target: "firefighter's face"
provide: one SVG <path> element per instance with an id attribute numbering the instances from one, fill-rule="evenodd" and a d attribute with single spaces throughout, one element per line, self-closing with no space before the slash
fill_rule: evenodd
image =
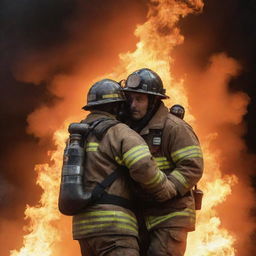
<path id="1" fill-rule="evenodd" d="M 129 92 L 131 93 L 127 93 L 128 103 L 131 116 L 131 118 L 135 120 L 139 120 L 143 118 L 146 114 L 147 113 L 148 105 L 149 100 L 147 95 L 145 94 L 137 93 Z"/>

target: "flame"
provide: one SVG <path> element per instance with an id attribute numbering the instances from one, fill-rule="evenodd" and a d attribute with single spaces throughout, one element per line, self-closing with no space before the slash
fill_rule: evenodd
<path id="1" fill-rule="evenodd" d="M 41 197 L 39 204 L 34 207 L 27 206 L 25 211 L 26 219 L 30 219 L 30 225 L 26 227 L 26 231 L 30 233 L 26 235 L 25 234 L 23 242 L 24 245 L 19 252 L 15 251 L 11 251 L 10 255 L 13 256 L 43 255 L 47 256 L 54 255 L 52 246 L 55 242 L 60 240 L 60 234 L 58 229 L 52 223 L 60 219 L 60 214 L 57 209 L 58 194 L 60 179 L 60 171 L 62 159 L 65 139 L 67 136 L 66 128 L 65 130 L 58 130 L 54 135 L 55 145 L 57 145 L 57 150 L 53 152 L 49 152 L 51 155 L 52 164 L 41 164 L 36 166 L 34 170 L 38 172 L 37 184 L 40 185 L 44 192 Z"/>
<path id="2" fill-rule="evenodd" d="M 219 159 L 221 151 L 211 147 L 211 143 L 215 140 L 218 135 L 214 132 L 209 134 L 200 133 L 199 124 L 196 117 L 192 112 L 186 87 L 185 80 L 176 81 L 172 75 L 173 60 L 170 55 L 174 47 L 182 43 L 184 39 L 176 23 L 183 17 L 189 14 L 201 11 L 204 3 L 200 0 L 150 0 L 148 19 L 144 24 L 137 26 L 135 33 L 139 40 L 135 51 L 126 53 L 120 54 L 120 65 L 114 69 L 113 73 L 103 76 L 117 80 L 122 79 L 135 70 L 141 68 L 146 67 L 150 68 L 158 73 L 162 79 L 167 90 L 167 94 L 171 95 L 171 99 L 166 101 L 166 105 L 170 106 L 174 103 L 182 104 L 187 109 L 186 120 L 192 124 L 198 132 L 201 142 L 204 154 L 205 164 L 205 174 L 199 186 L 203 189 L 204 193 L 203 208 L 198 214 L 197 219 L 197 230 L 189 234 L 186 256 L 198 255 L 199 256 L 221 255 L 230 256 L 235 255 L 236 251 L 234 245 L 237 238 L 222 226 L 221 219 L 215 207 L 224 202 L 232 192 L 232 186 L 239 182 L 238 178 L 234 175 L 226 176 L 223 177 Z M 38 177 L 37 184 L 41 186 L 43 191 L 39 204 L 33 208 L 28 206 L 25 212 L 26 218 L 31 221 L 25 230 L 29 233 L 24 236 L 23 247 L 18 251 L 11 251 L 10 256 L 46 255 L 44 256 L 63 255 L 58 253 L 61 243 L 64 244 L 62 232 L 64 226 L 58 225 L 63 219 L 57 209 L 57 201 L 60 179 L 60 173 L 62 162 L 62 154 L 64 147 L 64 142 L 67 137 L 66 128 L 68 121 L 73 117 L 67 116 L 67 119 L 63 125 L 63 129 L 57 130 L 54 134 L 53 139 L 56 146 L 56 151 L 50 152 L 51 160 L 51 164 L 45 164 L 37 165 L 35 169 L 38 173 Z M 240 100 L 246 105 L 247 101 Z"/>

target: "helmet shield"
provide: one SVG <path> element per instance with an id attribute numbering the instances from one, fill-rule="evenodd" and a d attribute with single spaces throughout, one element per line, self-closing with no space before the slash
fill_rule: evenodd
<path id="1" fill-rule="evenodd" d="M 141 77 L 137 74 L 131 74 L 128 78 L 126 82 L 126 86 L 129 88 L 136 88 L 140 85 L 141 81 Z"/>

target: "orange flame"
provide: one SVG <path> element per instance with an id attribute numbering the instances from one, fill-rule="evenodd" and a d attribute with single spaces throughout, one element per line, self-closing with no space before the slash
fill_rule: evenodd
<path id="1" fill-rule="evenodd" d="M 53 222 L 60 219 L 60 214 L 57 209 L 58 194 L 60 178 L 60 171 L 62 159 L 62 154 L 65 142 L 64 138 L 68 135 L 63 131 L 57 131 L 54 136 L 57 147 L 57 150 L 51 153 L 51 159 L 54 163 L 52 165 L 46 164 L 37 165 L 35 169 L 38 173 L 37 184 L 41 186 L 44 191 L 41 197 L 39 205 L 32 207 L 27 206 L 25 212 L 26 218 L 30 219 L 30 225 L 26 228 L 29 234 L 25 235 L 23 242 L 24 246 L 19 252 L 15 251 L 11 251 L 11 256 L 25 256 L 32 255 L 36 256 L 43 255 L 47 256 L 54 255 L 52 246 L 56 241 L 60 240 L 60 234 L 56 227 L 54 227 Z"/>
<path id="2" fill-rule="evenodd" d="M 130 73 L 137 69 L 144 67 L 150 68 L 157 72 L 162 79 L 167 90 L 167 94 L 171 95 L 171 99 L 165 103 L 168 107 L 175 103 L 182 104 L 187 110 L 186 121 L 193 124 L 199 135 L 203 149 L 205 161 L 205 173 L 200 185 L 204 192 L 203 209 L 198 213 L 197 220 L 197 230 L 189 235 L 187 251 L 185 256 L 196 255 L 201 256 L 214 255 L 223 255 L 230 256 L 235 255 L 235 249 L 234 245 L 236 237 L 221 226 L 221 220 L 215 207 L 226 200 L 231 193 L 231 187 L 238 182 L 238 178 L 235 175 L 223 177 L 219 160 L 220 150 L 210 148 L 211 144 L 218 135 L 215 133 L 206 134 L 199 126 L 196 116 L 192 114 L 192 108 L 189 102 L 188 92 L 186 88 L 184 80 L 176 81 L 172 75 L 172 69 L 173 59 L 169 56 L 175 46 L 183 42 L 183 37 L 178 29 L 177 24 L 180 18 L 192 13 L 200 11 L 203 7 L 203 2 L 199 0 L 151 0 L 151 3 L 146 23 L 137 27 L 135 34 L 139 39 L 136 50 L 133 52 L 124 53 L 120 55 L 120 65 L 110 74 L 104 77 L 112 78 L 116 80 L 124 78 Z M 28 206 L 25 212 L 26 218 L 30 220 L 30 224 L 27 228 L 28 234 L 24 236 L 23 247 L 18 251 L 11 251 L 11 256 L 43 255 L 48 256 L 58 255 L 58 249 L 67 241 L 61 241 L 62 237 L 63 227 L 58 226 L 58 222 L 63 220 L 57 208 L 57 200 L 60 178 L 60 173 L 62 162 L 62 154 L 64 146 L 64 142 L 67 136 L 66 127 L 55 132 L 54 137 L 54 141 L 57 148 L 55 152 L 50 152 L 52 163 L 39 165 L 35 168 L 38 173 L 38 178 L 37 183 L 44 189 L 38 206 L 32 207 Z M 236 94 L 235 98 L 242 102 L 242 106 L 246 106 L 248 99 Z M 219 81 L 215 82 L 223 87 L 226 83 L 226 77 Z M 69 114 L 63 127 L 65 127 L 73 117 Z M 58 86 L 61 87 L 61 78 Z M 239 113 L 241 118 L 243 113 Z M 232 73 L 228 75 L 236 75 Z"/>

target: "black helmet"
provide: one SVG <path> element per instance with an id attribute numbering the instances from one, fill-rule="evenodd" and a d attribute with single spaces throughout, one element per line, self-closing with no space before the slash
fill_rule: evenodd
<path id="1" fill-rule="evenodd" d="M 125 101 L 126 100 L 123 92 L 121 87 L 116 81 L 109 79 L 104 79 L 100 81 L 99 81 L 94 84 L 93 84 L 88 93 L 87 98 L 87 105 L 84 106 L 83 109 L 87 110 L 95 106 L 97 106 L 109 103 Z"/>
<path id="2" fill-rule="evenodd" d="M 185 114 L 185 110 L 183 106 L 178 104 L 173 105 L 170 109 L 170 113 L 171 113 L 176 116 L 182 119 L 183 119 Z"/>
<path id="3" fill-rule="evenodd" d="M 132 92 L 141 93 L 158 96 L 163 99 L 169 98 L 165 93 L 165 89 L 163 88 L 163 84 L 161 79 L 158 74 L 151 70 L 146 68 L 144 68 L 136 71 L 129 75 L 125 83 L 125 85 L 123 89 L 124 92 Z"/>

